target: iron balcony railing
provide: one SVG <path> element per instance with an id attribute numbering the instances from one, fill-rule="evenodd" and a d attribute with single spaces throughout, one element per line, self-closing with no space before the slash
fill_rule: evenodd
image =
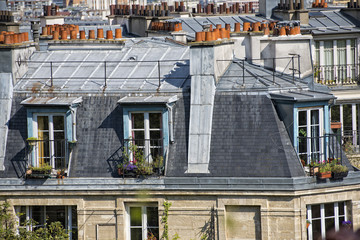
<path id="1" fill-rule="evenodd" d="M 53 169 L 63 169 L 67 168 L 68 160 L 69 148 L 69 144 L 66 139 L 52 140 L 42 140 L 36 139 L 38 140 L 27 140 L 27 142 L 25 150 L 26 154 L 25 155 L 28 166 L 33 165 L 41 166 L 45 164 L 51 165 Z"/>
<path id="2" fill-rule="evenodd" d="M 118 166 L 118 175 L 122 177 L 156 176 L 160 176 L 164 174 L 165 166 L 165 154 L 163 143 L 163 139 L 124 139 L 123 151 L 121 160 Z"/>
<path id="3" fill-rule="evenodd" d="M 328 65 L 314 66 L 314 78 L 315 82 L 326 85 L 350 85 L 357 84 L 359 80 L 359 64 L 345 64 L 341 65 Z"/>
<path id="4" fill-rule="evenodd" d="M 314 162 L 321 163 L 330 159 L 337 159 L 343 165 L 343 158 L 346 157 L 343 151 L 343 147 L 341 144 L 341 136 L 334 134 L 326 134 L 322 136 L 306 137 L 308 136 L 298 136 L 298 144 L 297 151 L 300 159 L 304 161 L 306 165 Z"/>

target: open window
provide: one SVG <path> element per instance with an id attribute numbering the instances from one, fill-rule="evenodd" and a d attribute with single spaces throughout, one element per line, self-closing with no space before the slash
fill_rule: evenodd
<path id="1" fill-rule="evenodd" d="M 70 161 L 70 144 L 76 143 L 76 109 L 83 99 L 74 97 L 64 98 L 38 98 L 32 97 L 23 101 L 21 104 L 27 108 L 28 143 L 27 151 L 28 165 L 39 167 L 46 165 L 50 165 L 54 169 L 68 169 Z"/>

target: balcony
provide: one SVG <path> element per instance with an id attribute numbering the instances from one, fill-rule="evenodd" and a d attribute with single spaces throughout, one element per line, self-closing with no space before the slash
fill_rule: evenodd
<path id="1" fill-rule="evenodd" d="M 121 156 L 116 167 L 117 167 L 118 175 L 123 178 L 127 177 L 131 177 L 135 178 L 139 177 L 143 177 L 160 176 L 164 174 L 165 168 L 166 150 L 164 153 L 163 139 L 125 139 L 122 150 Z"/>
<path id="2" fill-rule="evenodd" d="M 67 169 L 69 152 L 70 152 L 69 145 L 67 139 L 52 140 L 32 139 L 29 138 L 27 141 L 26 148 L 25 147 L 26 154 L 25 154 L 28 166 L 37 166 L 50 165 L 54 169 L 58 170 L 59 169 Z"/>
<path id="3" fill-rule="evenodd" d="M 329 86 L 342 86 L 357 85 L 359 80 L 359 65 L 357 64 L 347 64 L 343 65 L 330 65 L 318 66 L 314 66 L 314 80 L 315 82 Z"/>

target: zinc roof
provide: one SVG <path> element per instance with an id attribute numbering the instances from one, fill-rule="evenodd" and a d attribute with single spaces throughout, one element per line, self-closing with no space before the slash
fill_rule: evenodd
<path id="1" fill-rule="evenodd" d="M 35 52 L 28 64 L 28 71 L 19 81 L 15 87 L 15 91 L 22 91 L 45 90 L 51 88 L 51 91 L 71 92 L 82 91 L 94 92 L 103 91 L 156 91 L 160 90 L 171 91 L 180 91 L 189 84 L 189 48 L 180 45 L 163 42 L 159 40 L 148 40 L 139 39 L 135 40 L 127 40 L 124 46 L 120 47 L 101 49 L 94 49 L 82 50 L 80 46 L 78 49 L 65 49 Z"/>

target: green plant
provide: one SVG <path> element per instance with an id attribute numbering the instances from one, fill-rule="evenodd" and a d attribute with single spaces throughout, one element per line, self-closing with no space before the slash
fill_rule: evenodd
<path id="1" fill-rule="evenodd" d="M 348 172 L 348 168 L 346 166 L 340 165 L 334 165 L 331 167 L 331 171 L 334 173 L 339 173 Z"/>
<path id="2" fill-rule="evenodd" d="M 319 169 L 320 174 L 321 173 L 330 172 L 331 170 L 331 165 L 328 163 L 324 164 L 322 164 Z"/>
<path id="3" fill-rule="evenodd" d="M 169 240 L 168 229 L 168 220 L 169 210 L 172 204 L 171 202 L 166 201 L 165 200 L 163 204 L 164 208 L 164 211 L 163 216 L 161 220 L 161 221 L 164 225 L 164 229 L 163 233 L 162 238 L 166 240 Z"/>
<path id="4" fill-rule="evenodd" d="M 42 166 L 36 167 L 30 166 L 29 169 L 33 171 L 48 173 L 51 173 L 52 167 L 48 164 L 46 163 Z"/>
<path id="5" fill-rule="evenodd" d="M 39 139 L 35 137 L 30 137 L 25 140 L 27 141 L 36 141 Z"/>

